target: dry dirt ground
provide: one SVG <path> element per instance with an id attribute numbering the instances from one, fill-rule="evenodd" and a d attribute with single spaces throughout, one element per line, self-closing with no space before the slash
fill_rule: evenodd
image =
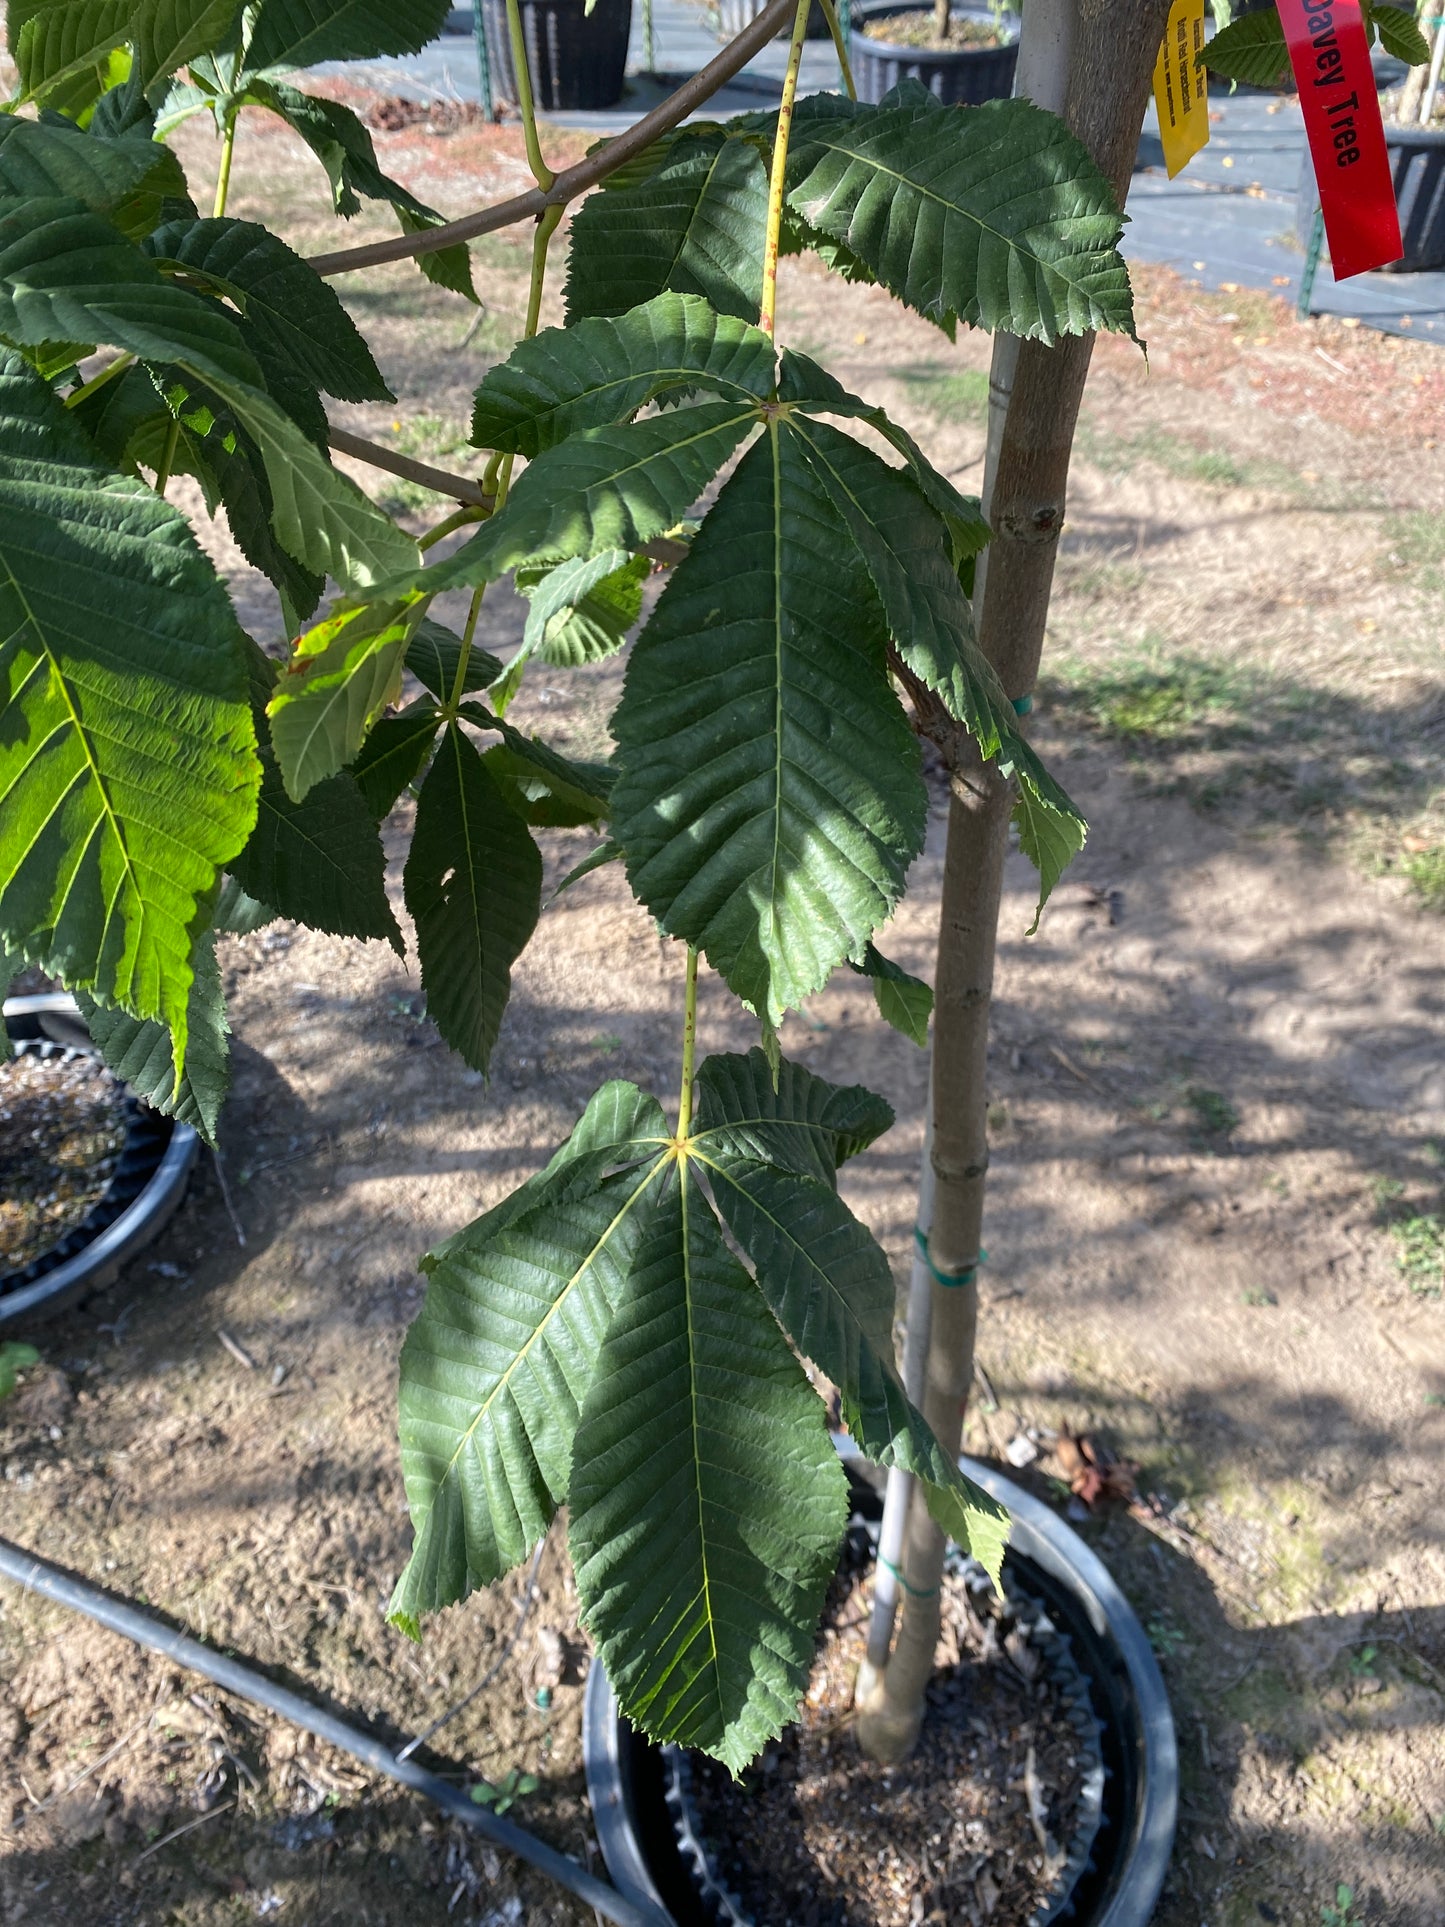
<path id="1" fill-rule="evenodd" d="M 1156 1506 L 1106 1512 L 1081 1527 L 1120 1577 L 1156 1642 L 1179 1722 L 1185 1807 L 1159 1927 L 1317 1926 L 1348 1883 L 1351 1927 L 1438 1927 L 1445 1914 L 1445 1268 L 1445 1070 L 1440 965 L 1445 939 L 1445 676 L 1438 621 L 1445 564 L 1445 361 L 1434 348 L 1294 322 L 1265 296 L 1205 296 L 1161 272 L 1138 277 L 1149 364 L 1125 342 L 1101 344 L 1087 399 L 1036 737 L 1092 823 L 1090 841 L 1033 939 L 1028 868 L 1010 861 L 990 1079 L 995 1148 L 974 1450 L 997 1454 L 1021 1431 L 1083 1426 L 1135 1461 Z M 398 1346 L 420 1294 L 415 1258 L 539 1166 L 604 1075 L 675 1087 L 682 961 L 606 869 L 551 907 L 520 969 L 490 1088 L 449 1055 L 422 1014 L 415 975 L 389 953 L 281 927 L 222 947 L 237 1065 L 222 1147 L 163 1240 L 85 1311 L 37 1332 L 46 1359 L 0 1416 L 3 1531 L 354 1712 L 392 1740 L 414 1733 L 471 1687 L 504 1650 L 522 1579 L 445 1616 L 415 1649 L 385 1623 L 384 1604 L 409 1542 L 392 1422 Z M 0 1903 L 28 1927 L 134 1922 L 585 1923 L 587 1912 L 323 1749 L 8 1587 L 0 1592 Z M 460 1781 L 535 1773 L 517 1816 L 574 1853 L 594 1852 L 579 1768 L 580 1697 L 574 1597 L 558 1529 L 522 1636 L 487 1691 L 437 1739 L 432 1759 Z M 460 466 L 469 393 L 521 315 L 524 235 L 479 246 L 480 318 L 399 267 L 343 284 L 400 398 L 351 425 L 435 460 Z M 892 407 L 964 486 L 979 476 L 987 342 L 945 339 L 883 298 L 796 266 L 784 272 L 781 333 Z M 880 1023 L 859 980 L 842 981 L 787 1023 L 784 1048 L 830 1078 L 869 1081 L 894 1101 L 900 1123 L 844 1184 L 905 1276 L 926 1075 L 923 1056 Z M 456 210 L 511 190 L 524 176 L 512 134 L 382 135 L 382 163 Z M 236 212 L 266 212 L 306 247 L 333 246 L 317 173 L 287 134 L 246 127 L 238 147 Z M 572 751 L 603 752 L 617 664 L 529 687 L 518 713 Z M 939 877 L 941 807 L 888 951 L 928 972 Z M 750 1027 L 713 984 L 704 994 L 703 1043 L 744 1048 Z M 274 598 L 238 575 L 240 604 L 259 636 L 278 642 Z M 495 648 L 521 633 L 517 603 L 489 601 L 482 639 Z M 555 878 L 588 846 L 573 832 L 548 847 Z M 196 183 L 213 164 L 195 128 L 184 149 Z M 1027 1476 L 1063 1500 L 1047 1452 Z"/>

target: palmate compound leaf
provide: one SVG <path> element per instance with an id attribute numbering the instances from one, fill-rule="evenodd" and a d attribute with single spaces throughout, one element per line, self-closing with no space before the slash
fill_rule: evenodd
<path id="1" fill-rule="evenodd" d="M 762 400 L 772 392 L 775 354 L 770 338 L 747 322 L 715 312 L 708 302 L 693 294 L 665 293 L 618 317 L 586 319 L 566 328 L 551 328 L 519 343 L 507 361 L 490 370 L 476 392 L 471 439 L 477 446 L 532 458 L 582 430 L 607 427 L 627 420 L 643 405 L 673 389 L 702 387 L 727 399 Z"/>
<path id="2" fill-rule="evenodd" d="M 760 311 L 769 176 L 760 149 L 751 142 L 729 138 L 719 129 L 673 141 L 664 163 L 644 181 L 626 186 L 609 185 L 586 199 L 572 219 L 566 301 L 568 323 L 587 316 L 619 316 L 667 290 L 704 296 L 716 310 L 756 323 Z"/>
<path id="3" fill-rule="evenodd" d="M 240 850 L 253 826 L 260 776 L 239 629 L 224 591 L 181 515 L 140 484 L 103 467 L 64 407 L 17 356 L 0 354 L 0 863 L 0 930 L 12 946 L 77 990 L 168 1025 L 184 1066 L 195 930 L 220 868 Z"/>
<path id="4" fill-rule="evenodd" d="M 758 1286 L 792 1342 L 838 1387 L 847 1428 L 866 1457 L 912 1472 L 926 1483 L 930 1509 L 941 1526 L 996 1577 L 1007 1528 L 1004 1510 L 964 1478 L 903 1391 L 893 1364 L 894 1283 L 886 1257 L 869 1232 L 855 1219 L 825 1176 L 809 1175 L 802 1160 L 792 1157 L 785 1169 L 778 1148 L 798 1145 L 798 1134 L 818 1110 L 817 1081 L 795 1066 L 775 1094 L 765 1057 L 757 1050 L 744 1059 L 709 1059 L 699 1073 L 699 1132 L 693 1147 L 726 1222 L 755 1267 Z M 854 1098 L 825 1086 L 826 1102 Z"/>
<path id="5" fill-rule="evenodd" d="M 790 423 L 775 420 L 726 484 L 633 650 L 614 727 L 621 774 L 613 796 L 612 832 L 625 848 L 631 885 L 667 933 L 699 946 L 737 994 L 773 1022 L 819 987 L 843 958 L 857 955 L 900 896 L 907 867 L 921 847 L 927 809 L 918 746 L 887 681 L 882 610 L 847 534 Z"/>
<path id="6" fill-rule="evenodd" d="M 567 1143 L 544 1171 L 422 1262 L 430 1276 L 425 1302 L 406 1339 L 401 1358 L 400 1425 L 404 1472 L 415 1532 L 414 1550 L 391 1601 L 391 1616 L 416 1636 L 421 1615 L 439 1610 L 498 1578 L 524 1557 L 546 1530 L 566 1493 L 577 1416 L 614 1306 L 629 1268 L 668 1126 L 655 1100 L 619 1081 L 595 1094 Z"/>
<path id="7" fill-rule="evenodd" d="M 870 107 L 819 95 L 797 109 L 789 155 L 789 203 L 814 229 L 841 243 L 901 300 L 934 320 L 954 315 L 974 326 L 1046 341 L 1095 329 L 1135 332 L 1127 269 L 1117 248 L 1123 219 L 1109 184 L 1082 144 L 1058 119 L 1021 98 L 938 112 L 921 112 L 913 105 Z"/>
<path id="8" fill-rule="evenodd" d="M 230 1084 L 229 1026 L 215 948 L 215 930 L 208 930 L 197 941 L 192 958 L 194 974 L 189 999 L 185 1067 L 177 1084 L 171 1033 L 165 1024 L 155 1020 L 141 1020 L 118 1008 L 101 1006 L 83 990 L 75 992 L 78 1009 L 105 1063 L 137 1094 L 157 1109 L 193 1127 L 214 1149 L 217 1124 Z"/>
<path id="9" fill-rule="evenodd" d="M 456 724 L 444 729 L 420 792 L 413 835 L 404 873 L 405 900 L 414 922 L 428 1012 L 444 1039 L 474 1068 L 486 1073 L 510 989 L 510 968 L 529 940 L 540 913 L 542 862 L 536 843 L 486 768 L 484 759 Z"/>
<path id="10" fill-rule="evenodd" d="M 665 1170 L 587 1391 L 576 1433 L 569 1491 L 569 1538 L 584 1622 L 595 1641 L 626 1714 L 656 1739 L 703 1747 L 737 1772 L 793 1717 L 811 1662 L 815 1629 L 848 1516 L 846 1483 L 827 1434 L 823 1407 L 746 1272 L 728 1249 L 687 1157 Z"/>

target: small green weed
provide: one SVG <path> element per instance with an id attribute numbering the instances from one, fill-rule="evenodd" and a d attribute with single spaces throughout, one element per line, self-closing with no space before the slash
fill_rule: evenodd
<path id="1" fill-rule="evenodd" d="M 536 1776 L 512 1769 L 497 1783 L 481 1780 L 470 1788 L 470 1797 L 474 1803 L 491 1807 L 497 1815 L 503 1814 L 520 1799 L 536 1791 L 541 1783 Z"/>
<path id="2" fill-rule="evenodd" d="M 1393 1216 L 1392 1206 L 1403 1196 L 1406 1188 L 1401 1180 L 1385 1176 L 1376 1176 L 1371 1182 L 1370 1188 L 1377 1221 L 1386 1222 Z"/>
<path id="3" fill-rule="evenodd" d="M 1433 1212 L 1402 1217 L 1388 1227 L 1394 1243 L 1397 1266 L 1405 1276 L 1412 1292 L 1424 1297 L 1439 1298 L 1445 1290 L 1445 1219 Z"/>
<path id="4" fill-rule="evenodd" d="M 1400 866 L 1400 870 L 1425 909 L 1445 914 L 1445 842 L 1423 851 L 1412 852 L 1406 856 Z"/>
<path id="5" fill-rule="evenodd" d="M 592 1048 L 604 1055 L 612 1055 L 622 1048 L 623 1040 L 620 1036 L 612 1033 L 600 1033 L 591 1040 Z"/>
<path id="6" fill-rule="evenodd" d="M 1241 1293 L 1241 1302 L 1247 1306 L 1258 1308 L 1273 1307 L 1279 1302 L 1273 1293 L 1258 1287 L 1247 1287 Z"/>
<path id="7" fill-rule="evenodd" d="M 1186 1634 L 1161 1615 L 1156 1615 L 1148 1621 L 1146 1632 L 1152 1646 L 1162 1659 L 1173 1659 L 1186 1642 Z"/>
<path id="8" fill-rule="evenodd" d="M 39 1363 L 40 1354 L 32 1345 L 18 1341 L 6 1341 L 0 1344 L 0 1401 L 8 1397 L 14 1390 L 18 1373 Z"/>
<path id="9" fill-rule="evenodd" d="M 1199 1132 L 1212 1137 L 1225 1137 L 1232 1133 L 1240 1123 L 1239 1113 L 1225 1096 L 1206 1087 L 1191 1085 L 1186 1089 L 1185 1096 Z"/>
<path id="10" fill-rule="evenodd" d="M 1364 1927 L 1361 1918 L 1354 1910 L 1354 1890 L 1349 1884 L 1341 1882 L 1337 1884 L 1335 1901 L 1333 1905 L 1326 1903 L 1321 1906 L 1321 1927 Z"/>
<path id="11" fill-rule="evenodd" d="M 1393 569 L 1419 577 L 1419 586 L 1428 590 L 1441 586 L 1440 568 L 1445 562 L 1445 518 L 1432 511 L 1415 511 L 1392 516 L 1385 522 L 1384 532 L 1389 545 L 1385 560 Z"/>
<path id="12" fill-rule="evenodd" d="M 925 364 L 901 370 L 901 379 L 920 405 L 928 407 L 938 420 L 957 423 L 983 423 L 987 418 L 989 399 L 989 380 L 986 372 L 972 369 L 945 372 L 935 366 Z"/>
<path id="13" fill-rule="evenodd" d="M 1189 738 L 1215 744 L 1249 733 L 1257 703 L 1253 677 L 1226 665 L 1188 656 L 1168 656 L 1156 641 L 1131 662 L 1071 681 L 1062 694 L 1108 736 L 1130 743 L 1178 743 Z"/>
<path id="14" fill-rule="evenodd" d="M 1373 1645 L 1367 1645 L 1350 1656 L 1349 1667 L 1352 1676 L 1359 1678 L 1375 1678 L 1378 1649 Z"/>

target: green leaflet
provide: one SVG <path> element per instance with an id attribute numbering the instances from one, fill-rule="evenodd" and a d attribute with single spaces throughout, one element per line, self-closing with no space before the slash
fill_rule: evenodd
<path id="1" fill-rule="evenodd" d="M 379 822 L 388 816 L 408 787 L 413 784 L 426 762 L 439 725 L 438 713 L 430 701 L 422 699 L 398 715 L 383 717 L 372 726 L 360 753 L 349 767 L 373 819 Z"/>
<path id="2" fill-rule="evenodd" d="M 82 88 L 74 109 L 79 110 L 100 91 L 100 73 L 110 53 L 126 40 L 135 0 L 11 0 L 7 10 L 7 35 L 10 52 L 20 73 L 23 99 L 45 99 L 68 82 L 91 76 L 92 85 Z"/>
<path id="3" fill-rule="evenodd" d="M 313 786 L 351 763 L 360 751 L 369 729 L 398 691 L 402 658 L 425 604 L 414 596 L 395 601 L 345 607 L 303 634 L 297 641 L 292 659 L 280 675 L 268 706 L 272 741 L 288 794 L 299 803 Z"/>
<path id="4" fill-rule="evenodd" d="M 544 1171 L 422 1262 L 430 1280 L 422 1309 L 407 1337 L 401 1356 L 400 1423 L 403 1465 L 416 1536 L 413 1552 L 391 1601 L 391 1616 L 416 1637 L 422 1614 L 437 1611 L 501 1576 L 532 1549 L 566 1494 L 577 1416 L 637 1242 L 642 1202 L 655 1181 L 656 1164 L 609 1178 L 608 1170 L 659 1149 L 668 1129 L 657 1102 L 626 1083 L 611 1083 L 594 1096 L 569 1140 Z"/>
<path id="5" fill-rule="evenodd" d="M 1288 71 L 1288 56 L 1283 28 L 1277 12 L 1272 8 L 1243 16 L 1232 21 L 1205 45 L 1202 64 L 1226 77 L 1260 87 L 1270 87 Z"/>
<path id="6" fill-rule="evenodd" d="M 284 916 L 321 932 L 389 942 L 399 955 L 404 955 L 404 944 L 385 890 L 385 859 L 375 816 L 354 777 L 342 772 L 316 784 L 299 804 L 288 796 L 272 755 L 263 749 L 263 775 L 256 827 L 244 849 L 231 860 L 229 870 L 247 894 Z"/>
<path id="7" fill-rule="evenodd" d="M 1364 8 L 1370 27 L 1377 33 L 1381 47 L 1388 54 L 1410 65 L 1423 65 L 1430 60 L 1431 50 L 1412 9 L 1398 5 L 1368 4 Z"/>
<path id="8" fill-rule="evenodd" d="M 756 145 L 711 132 L 674 141 L 663 165 L 642 182 L 629 186 L 607 186 L 584 201 L 571 222 L 566 308 L 569 324 L 585 316 L 619 316 L 668 289 L 705 297 L 716 311 L 757 322 L 761 300 L 769 175 Z"/>
<path id="9" fill-rule="evenodd" d="M 697 1074 L 699 1146 L 714 1155 L 738 1156 L 834 1184 L 838 1165 L 866 1149 L 895 1123 L 893 1110 L 885 1099 L 861 1086 L 836 1087 L 789 1060 L 781 1059 L 776 1072 L 762 1049 L 742 1054 L 720 1054 L 707 1058 Z"/>
<path id="10" fill-rule="evenodd" d="M 1015 713 L 994 671 L 975 643 L 971 611 L 954 565 L 944 548 L 944 530 L 920 489 L 862 445 L 822 421 L 800 419 L 794 429 L 830 499 L 845 522 L 882 603 L 891 636 L 904 664 L 942 698 L 951 715 L 968 729 L 984 759 L 991 759 L 1019 785 L 1014 813 L 1022 847 L 1040 874 L 1040 912 L 1068 861 L 1084 846 L 1085 820 L 1017 729 Z"/>
<path id="11" fill-rule="evenodd" d="M 715 400 L 673 410 L 664 415 L 578 433 L 537 457 L 514 484 L 505 507 L 450 557 L 384 587 L 409 587 L 429 594 L 494 580 L 537 558 L 588 558 L 605 550 L 634 550 L 674 527 L 758 419 L 755 407 Z"/>
<path id="12" fill-rule="evenodd" d="M 699 946 L 740 997 L 773 1022 L 819 987 L 842 958 L 857 955 L 900 896 L 907 867 L 922 844 L 927 809 L 918 746 L 886 679 L 882 611 L 839 519 L 789 424 L 781 422 L 749 452 L 725 486 L 631 653 L 624 692 L 613 726 L 621 775 L 613 797 L 613 834 L 625 847 L 630 883 L 665 931 Z"/>
<path id="13" fill-rule="evenodd" d="M 193 57 L 210 52 L 225 40 L 241 8 L 241 0 L 138 0 L 128 34 L 136 49 L 132 73 L 141 92 L 182 68 Z"/>
<path id="14" fill-rule="evenodd" d="M 934 1001 L 932 987 L 882 956 L 871 943 L 867 947 L 862 964 L 852 966 L 871 980 L 876 1004 L 885 1021 L 921 1048 L 927 1048 L 929 1023 Z"/>
<path id="15" fill-rule="evenodd" d="M 185 180 L 175 156 L 141 129 L 104 138 L 56 120 L 35 121 L 13 114 L 0 116 L 0 199 L 62 198 L 79 202 L 95 213 L 110 217 L 130 239 L 151 230 L 166 196 L 184 197 Z"/>
<path id="16" fill-rule="evenodd" d="M 273 500 L 272 522 L 277 538 L 290 554 L 317 575 L 333 577 L 344 589 L 361 591 L 415 565 L 420 555 L 415 539 L 399 528 L 295 426 L 270 397 L 231 381 L 211 378 L 210 385 L 234 413 L 259 450 Z M 189 365 L 185 357 L 176 357 L 183 369 Z"/>
<path id="17" fill-rule="evenodd" d="M 242 103 L 263 106 L 285 120 L 314 153 L 328 174 L 335 210 L 347 219 L 359 211 L 362 198 L 390 203 L 404 232 L 412 233 L 443 224 L 444 217 L 417 199 L 407 188 L 386 176 L 380 169 L 370 133 L 353 111 L 342 104 L 305 93 L 283 82 L 254 77 L 246 81 Z M 475 301 L 467 245 L 458 244 L 418 257 L 417 264 L 425 278 Z"/>
<path id="18" fill-rule="evenodd" d="M 418 625 L 405 653 L 405 667 L 438 701 L 449 702 L 454 688 L 463 645 L 460 637 L 429 617 L 424 617 Z M 468 652 L 462 687 L 463 694 L 489 686 L 502 674 L 502 665 L 499 660 L 474 642 Z"/>
<path id="19" fill-rule="evenodd" d="M 522 641 L 499 678 L 491 697 L 499 712 L 508 707 L 534 654 L 557 666 L 579 667 L 617 652 L 641 612 L 643 582 L 652 568 L 647 556 L 630 557 L 623 550 L 605 549 L 590 557 L 523 565 L 516 570 L 515 587 L 531 603 Z"/>
<path id="20" fill-rule="evenodd" d="M 105 343 L 153 361 L 187 363 L 207 378 L 260 388 L 260 370 L 242 341 L 235 319 L 214 303 L 168 281 L 110 222 L 73 198 L 48 197 L 0 203 L 0 333 L 21 346 L 64 340 Z"/>
<path id="21" fill-rule="evenodd" d="M 1022 98 L 939 112 L 921 112 L 914 106 L 870 108 L 819 95 L 797 108 L 789 157 L 789 203 L 812 227 L 842 244 L 900 299 L 934 320 L 954 315 L 973 326 L 1049 341 L 1098 328 L 1135 333 L 1127 269 L 1117 248 L 1123 218 L 1102 172 L 1063 123 Z"/>
<path id="22" fill-rule="evenodd" d="M 223 880 L 212 917 L 212 927 L 216 932 L 240 935 L 250 935 L 276 920 L 277 913 L 273 908 L 250 897 L 229 874 Z"/>
<path id="23" fill-rule="evenodd" d="M 930 462 L 910 435 L 890 419 L 881 407 L 869 404 L 848 393 L 837 380 L 805 355 L 785 349 L 781 356 L 779 374 L 779 399 L 799 402 L 802 411 L 862 419 L 879 432 L 903 456 L 914 484 L 948 527 L 955 566 L 959 566 L 980 553 L 992 537 L 977 498 L 963 496 Z"/>
<path id="24" fill-rule="evenodd" d="M 97 463 L 86 437 L 43 383 L 14 356 L 0 355 L 0 834 L 0 930 L 13 948 L 96 999 L 169 1024 L 184 1069 L 195 926 L 221 867 L 242 847 L 254 821 L 259 775 L 238 630 L 228 599 L 180 514 L 144 488 Z"/>
<path id="25" fill-rule="evenodd" d="M 473 1067 L 486 1073 L 509 993 L 511 966 L 528 942 L 540 914 L 541 856 L 527 828 L 509 806 L 476 749 L 454 723 L 444 730 L 418 800 L 415 827 L 404 873 L 405 900 L 414 921 L 428 1012 L 444 1039 Z"/>
<path id="26" fill-rule="evenodd" d="M 491 369 L 476 392 L 471 441 L 477 446 L 525 455 L 529 460 L 583 430 L 607 427 L 630 419 L 643 405 L 672 389 L 703 387 L 732 400 L 766 399 L 773 386 L 774 352 L 770 338 L 744 321 L 717 313 L 697 295 L 665 293 L 616 318 L 588 318 L 566 328 L 548 329 L 519 343 L 507 361 Z"/>
<path id="27" fill-rule="evenodd" d="M 189 997 L 187 1031 L 189 1039 L 183 1074 L 177 1084 L 171 1034 L 163 1022 L 139 1019 L 120 1009 L 98 1005 L 84 990 L 76 991 L 76 1003 L 103 1060 L 134 1092 L 156 1108 L 197 1130 L 208 1145 L 215 1147 L 217 1122 L 230 1085 L 229 1028 L 216 953 L 215 931 L 211 929 L 198 938 L 192 960 L 194 973 Z"/>
<path id="28" fill-rule="evenodd" d="M 561 827 L 605 821 L 616 772 L 608 765 L 580 762 L 563 756 L 537 738 L 525 735 L 478 703 L 462 703 L 460 716 L 482 728 L 494 730 L 503 735 L 502 747 L 487 752 L 484 762 L 517 813 L 533 825 Z"/>
<path id="29" fill-rule="evenodd" d="M 569 1539 L 583 1615 L 627 1715 L 657 1740 L 701 1746 L 738 1771 L 793 1717 L 811 1662 L 814 1632 L 847 1519 L 846 1483 L 827 1435 L 823 1408 L 746 1273 L 729 1251 L 686 1160 L 657 1192 L 587 1392 L 575 1438 L 569 1495 Z"/>
<path id="30" fill-rule="evenodd" d="M 24 961 L 18 952 L 12 952 L 0 939 L 0 1005 L 9 996 L 11 985 L 23 966 Z M 10 1061 L 14 1054 L 13 1043 L 3 1018 L 0 1015 L 0 1064 Z"/>
<path id="31" fill-rule="evenodd" d="M 146 239 L 143 251 L 152 259 L 196 275 L 209 290 L 224 293 L 240 311 L 240 335 L 262 366 L 273 361 L 313 387 L 350 402 L 393 399 L 369 349 L 334 290 L 283 242 L 255 223 L 225 218 L 170 222 Z"/>
<path id="32" fill-rule="evenodd" d="M 441 33 L 448 9 L 448 0 L 259 0 L 245 54 L 248 73 L 309 67 L 323 62 L 417 53 Z"/>

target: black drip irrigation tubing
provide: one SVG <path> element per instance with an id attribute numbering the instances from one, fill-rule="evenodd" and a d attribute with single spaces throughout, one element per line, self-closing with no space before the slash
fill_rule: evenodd
<path id="1" fill-rule="evenodd" d="M 583 1901 L 616 1927 L 672 1927 L 667 1916 L 651 1906 L 634 1903 L 576 1861 L 470 1799 L 469 1795 L 407 1758 L 400 1758 L 381 1742 L 242 1663 L 218 1653 L 57 1566 L 0 1538 L 0 1575 L 59 1604 L 205 1678 L 232 1695 L 264 1708 L 360 1761 L 371 1770 L 426 1797 L 449 1816 L 524 1861 Z"/>

